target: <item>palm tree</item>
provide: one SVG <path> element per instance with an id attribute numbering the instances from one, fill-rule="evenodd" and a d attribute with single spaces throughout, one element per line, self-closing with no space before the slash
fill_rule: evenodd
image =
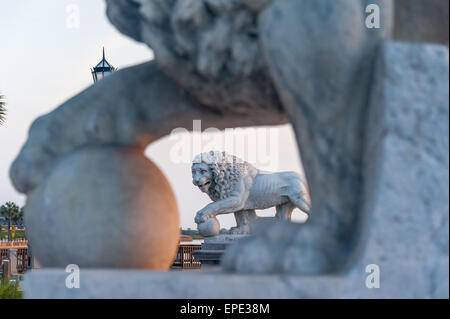
<path id="1" fill-rule="evenodd" d="M 4 122 L 6 113 L 5 102 L 3 101 L 3 97 L 4 96 L 0 95 L 0 124 L 2 124 Z"/>
<path id="2" fill-rule="evenodd" d="M 13 222 L 14 220 L 15 225 L 21 225 L 23 220 L 24 211 L 24 207 L 21 207 L 19 210 L 19 212 L 13 216 L 12 217 Z"/>
<path id="3" fill-rule="evenodd" d="M 8 219 L 8 240 L 11 240 L 10 227 L 11 229 L 11 221 L 12 219 L 16 219 L 20 214 L 20 210 L 18 206 L 13 202 L 6 202 L 5 204 L 0 207 L 0 216 L 7 217 Z"/>

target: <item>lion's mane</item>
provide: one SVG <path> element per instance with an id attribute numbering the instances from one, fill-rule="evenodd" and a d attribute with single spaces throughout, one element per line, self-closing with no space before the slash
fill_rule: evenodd
<path id="1" fill-rule="evenodd" d="M 241 114 L 251 110 L 282 108 L 279 98 L 267 69 L 260 45 L 258 26 L 259 12 L 270 0 L 107 0 L 107 15 L 112 23 L 122 32 L 151 47 L 160 70 L 169 75 L 171 79 L 187 91 L 204 106 L 217 110 L 232 110 Z"/>
<path id="2" fill-rule="evenodd" d="M 207 164 L 212 175 L 212 184 L 208 191 L 208 194 L 213 201 L 227 198 L 232 193 L 237 182 L 241 180 L 248 175 L 251 169 L 256 170 L 251 164 L 233 155 L 228 154 L 225 152 L 210 151 L 210 152 L 201 153 L 194 158 L 193 165 L 197 163 L 203 163 Z"/>

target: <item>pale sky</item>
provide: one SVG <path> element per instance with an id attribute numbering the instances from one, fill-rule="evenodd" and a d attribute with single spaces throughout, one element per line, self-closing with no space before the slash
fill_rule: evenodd
<path id="1" fill-rule="evenodd" d="M 103 46 L 105 47 L 107 60 L 114 66 L 120 69 L 147 61 L 153 58 L 153 53 L 147 46 L 136 42 L 120 34 L 108 21 L 105 14 L 105 5 L 103 0 L 0 0 L 0 93 L 5 95 L 8 110 L 6 122 L 0 128 L 0 204 L 9 201 L 14 201 L 20 205 L 24 204 L 25 196 L 15 191 L 9 179 L 9 167 L 25 141 L 29 127 L 35 118 L 52 110 L 66 100 L 92 84 L 90 68 L 100 61 Z M 147 149 L 146 155 L 154 161 L 164 173 L 174 189 L 181 217 L 181 227 L 186 228 L 196 228 L 193 220 L 196 212 L 210 202 L 209 198 L 194 187 L 191 181 L 191 171 L 189 162 L 179 163 L 175 155 L 180 153 L 180 145 L 192 159 L 199 143 L 192 144 L 193 134 L 181 133 L 156 142 Z M 269 170 L 302 172 L 293 130 L 289 125 L 273 128 L 235 130 L 226 133 L 235 141 L 256 136 L 257 143 L 247 142 L 248 154 L 235 143 L 232 149 L 234 154 L 250 161 L 260 168 Z M 202 134 L 202 150 L 224 150 L 224 133 Z M 234 225 L 234 217 L 222 215 L 219 219 L 222 227 L 228 228 Z M 274 215 L 274 209 L 257 213 L 262 216 Z M 296 220 L 301 221 L 305 217 L 300 213 L 294 213 Z M 259 155 L 268 153 L 268 159 Z M 257 155 L 252 157 L 253 149 Z"/>

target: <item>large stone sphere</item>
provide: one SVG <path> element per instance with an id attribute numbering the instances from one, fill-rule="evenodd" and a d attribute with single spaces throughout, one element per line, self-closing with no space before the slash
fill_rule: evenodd
<path id="1" fill-rule="evenodd" d="M 205 237 L 217 236 L 220 232 L 220 224 L 218 220 L 214 217 L 210 218 L 205 222 L 198 224 L 198 230 L 200 234 L 201 235 Z"/>
<path id="2" fill-rule="evenodd" d="M 139 149 L 121 147 L 98 147 L 84 148 L 66 156 L 52 169 L 45 182 L 29 194 L 25 210 L 25 221 L 29 235 L 32 252 L 43 267 L 65 267 L 69 264 L 76 264 L 81 267 L 168 269 L 173 261 L 179 241 L 179 217 L 175 196 L 166 178 L 154 163 L 145 157 Z"/>

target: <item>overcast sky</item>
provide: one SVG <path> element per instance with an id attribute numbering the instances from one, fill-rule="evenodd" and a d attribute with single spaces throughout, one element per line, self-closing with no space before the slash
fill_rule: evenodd
<path id="1" fill-rule="evenodd" d="M 35 118 L 52 110 L 66 100 L 92 84 L 90 68 L 100 61 L 103 46 L 105 47 L 107 60 L 114 66 L 120 68 L 141 63 L 153 58 L 153 53 L 147 46 L 138 43 L 120 34 L 106 19 L 104 0 L 16 0 L 12 1 L 0 0 L 0 93 L 5 95 L 7 104 L 7 121 L 0 128 L 0 203 L 12 200 L 23 206 L 26 198 L 14 190 L 8 176 L 9 167 L 25 141 L 30 124 Z M 194 217 L 196 212 L 210 201 L 208 197 L 193 186 L 191 180 L 190 163 L 179 163 L 173 154 L 180 154 L 180 145 L 193 156 L 195 149 L 192 143 L 192 134 L 181 133 L 158 141 L 149 147 L 146 153 L 162 170 L 169 180 L 175 192 L 181 216 L 182 228 L 195 228 Z M 301 166 L 293 133 L 290 125 L 275 128 L 235 130 L 228 132 L 234 141 L 247 140 L 246 149 L 255 150 L 256 158 L 237 146 L 233 148 L 235 155 L 248 159 L 258 167 L 265 169 L 282 171 L 291 170 L 302 173 Z M 202 134 L 204 147 L 223 151 L 224 133 Z M 234 227 L 234 216 L 219 216 L 221 227 Z M 263 212 L 257 212 L 261 215 L 274 215 L 274 209 Z M 297 219 L 302 220 L 303 216 L 298 212 Z M 256 144 L 251 140 L 256 136 Z"/>

